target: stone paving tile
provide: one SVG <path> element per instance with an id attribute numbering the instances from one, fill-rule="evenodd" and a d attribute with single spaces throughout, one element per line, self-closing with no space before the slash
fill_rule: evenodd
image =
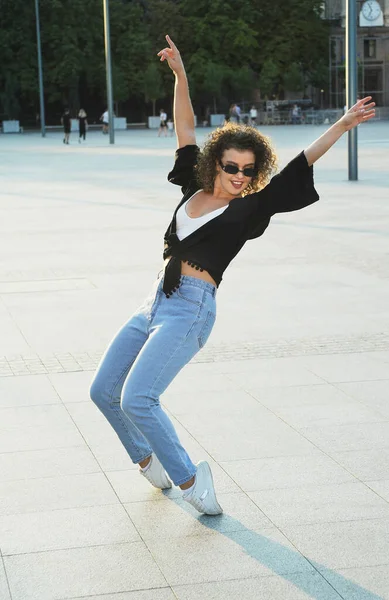
<path id="1" fill-rule="evenodd" d="M 124 591 L 146 589 L 153 587 L 166 587 L 166 581 L 142 541 L 126 544 L 120 544 L 81 548 L 8 556 L 4 558 L 13 600 L 48 600 L 67 599 L 94 594 L 111 594 Z"/>
<path id="2" fill-rule="evenodd" d="M 32 513 L 16 514 L 0 517 L 1 545 L 3 556 L 79 547 L 94 546 L 141 541 L 135 528 L 123 507 L 119 505 L 108 505 L 69 509 L 45 511 Z"/>
<path id="3" fill-rule="evenodd" d="M 79 425 L 92 423 L 103 423 L 107 426 L 107 422 L 104 416 L 97 407 L 91 400 L 80 402 L 73 402 L 65 405 L 68 412 L 76 424 Z"/>
<path id="4" fill-rule="evenodd" d="M 7 579 L 2 558 L 0 556 L 0 596 L 1 600 L 11 600 L 11 598 Z"/>
<path id="5" fill-rule="evenodd" d="M 389 518 L 389 504 L 360 482 L 349 482 L 339 484 L 256 491 L 248 494 L 274 524 L 282 528 L 290 525 L 360 520 L 369 519 Z"/>
<path id="6" fill-rule="evenodd" d="M 330 452 L 331 456 L 342 466 L 355 476 L 364 481 L 384 479 L 388 478 L 389 468 L 389 447 L 385 448 L 378 448 L 339 452 Z"/>
<path id="7" fill-rule="evenodd" d="M 108 446 L 100 441 L 90 444 L 90 449 L 101 468 L 105 472 L 125 470 L 138 470 L 138 466 L 133 464 L 125 449 L 124 449 L 118 437 L 117 439 L 113 438 L 110 442 Z"/>
<path id="8" fill-rule="evenodd" d="M 92 451 L 95 446 L 115 444 L 118 439 L 118 436 L 109 423 L 97 413 L 95 411 L 95 407 L 91 406 L 91 410 L 96 418 L 93 420 L 89 420 L 81 417 L 74 427 L 78 429 L 83 438 Z"/>
<path id="9" fill-rule="evenodd" d="M 39 478 L 100 472 L 100 466 L 88 448 L 84 445 L 80 446 L 61 448 L 54 448 L 43 450 L 36 450 L 24 452 L 11 452 L 0 454 L 0 482 L 24 479 L 23 480 Z"/>
<path id="10" fill-rule="evenodd" d="M 275 409 L 274 413 L 294 428 L 299 429 L 303 427 L 318 426 L 322 426 L 352 423 L 372 423 L 387 420 L 380 412 L 371 409 L 357 402 L 349 401 L 347 399 L 335 404 L 318 404 L 310 406 L 284 407 Z"/>
<path id="11" fill-rule="evenodd" d="M 389 479 L 385 479 L 387 480 L 375 481 L 368 481 L 366 485 L 367 485 L 382 498 L 388 502 L 389 504 Z M 389 477 L 389 471 L 386 476 Z"/>
<path id="12" fill-rule="evenodd" d="M 276 417 L 266 413 L 259 407 L 247 414 L 235 414 L 233 421 L 227 413 L 215 415 L 208 415 L 206 420 L 201 414 L 193 414 L 181 416 L 180 421 L 196 439 L 217 461 L 225 461 L 242 459 L 309 454 L 315 450 L 313 444 Z"/>
<path id="13" fill-rule="evenodd" d="M 292 600 L 340 600 L 341 596 L 316 572 L 302 574 L 295 573 L 278 577 L 264 577 L 241 579 L 182 586 L 174 586 L 174 591 L 177 596 L 178 600 L 223 600 L 227 599 L 252 600 L 279 600 L 283 599 Z"/>
<path id="14" fill-rule="evenodd" d="M 242 388 L 246 390 L 251 390 L 260 387 L 285 386 L 306 385 L 323 384 L 323 379 L 308 370 L 304 365 L 304 360 L 298 361 L 293 359 L 252 361 L 252 371 L 247 370 L 251 361 L 245 364 L 241 373 L 237 370 L 240 364 L 237 360 L 234 365 L 234 371 L 229 372 L 228 376 L 234 383 L 239 383 Z"/>
<path id="15" fill-rule="evenodd" d="M 106 473 L 108 479 L 119 499 L 121 503 L 151 501 L 157 501 L 165 499 L 162 491 L 152 487 L 146 479 L 140 475 L 138 467 L 136 469 L 121 471 L 110 471 Z M 178 499 L 182 494 L 178 488 L 174 487 L 166 493 Z"/>
<path id="16" fill-rule="evenodd" d="M 73 423 L 66 420 L 70 417 L 67 414 L 67 418 L 63 424 L 59 422 L 55 426 L 49 422 L 38 425 L 32 426 L 27 423 L 23 426 L 6 429 L 0 427 L 0 453 L 39 450 L 77 446 L 81 445 L 85 442 Z M 2 410 L 14 410 L 13 416 L 16 417 L 16 409 L 0 409 L 0 414 Z"/>
<path id="17" fill-rule="evenodd" d="M 333 569 L 343 569 L 376 566 L 382 565 L 389 553 L 389 519 L 364 519 L 366 520 L 329 523 L 317 523 L 308 525 L 288 526 L 283 528 L 284 533 L 300 552 L 304 554 L 314 565 L 318 570 Z"/>
<path id="18" fill-rule="evenodd" d="M 210 394 L 215 393 L 226 392 L 239 389 L 239 385 L 234 383 L 227 377 L 224 374 L 216 372 L 213 365 L 211 370 L 206 370 L 203 364 L 197 364 L 191 362 L 174 380 L 169 386 L 163 397 L 165 402 L 166 397 L 175 401 L 175 405 L 179 406 L 179 399 L 181 398 L 187 402 L 187 394 L 193 395 L 196 394 L 201 397 L 205 393 Z"/>
<path id="19" fill-rule="evenodd" d="M 389 600 L 389 563 L 383 565 L 353 569 L 339 569 L 336 574 L 327 570 L 323 574 L 329 582 L 336 587 L 342 597 L 348 600 Z"/>
<path id="20" fill-rule="evenodd" d="M 388 401 L 389 379 L 386 380 L 351 383 L 336 384 L 337 387 L 349 396 L 358 400 L 368 406 L 378 411 L 387 418 L 389 418 L 389 405 Z"/>
<path id="21" fill-rule="evenodd" d="M 219 414 L 224 411 L 228 405 L 228 412 L 231 416 L 242 413 L 249 413 L 254 410 L 257 413 L 261 413 L 265 416 L 269 414 L 268 410 L 259 406 L 257 401 L 251 396 L 237 387 L 233 390 L 234 385 L 232 382 L 229 389 L 216 391 L 205 391 L 196 389 L 196 386 L 188 386 L 186 393 L 174 394 L 170 394 L 170 389 L 162 398 L 163 404 L 177 417 L 187 414 L 202 414 L 206 411 L 209 414 Z"/>
<path id="22" fill-rule="evenodd" d="M 60 399 L 50 382 L 45 375 L 29 375 L 24 377 L 0 378 L 0 408 L 13 408 L 27 406 L 33 406 L 51 404 L 60 404 Z"/>
<path id="23" fill-rule="evenodd" d="M 193 584 L 209 581 L 218 581 L 242 578 L 258 577 L 276 573 L 280 575 L 285 573 L 312 572 L 312 567 L 300 553 L 296 551 L 279 531 L 274 528 L 258 531 L 242 530 L 209 535 L 190 536 L 185 538 L 176 538 L 168 553 L 166 551 L 166 540 L 154 538 L 147 540 L 147 545 L 170 585 Z"/>
<path id="24" fill-rule="evenodd" d="M 102 473 L 93 473 L 55 477 L 51 477 L 3 482 L 0 483 L 0 514 L 7 515 L 30 512 L 35 512 L 68 508 L 95 506 L 111 504 L 117 504 L 119 500 Z"/>
<path id="25" fill-rule="evenodd" d="M 389 432 L 389 421 L 379 423 L 365 423 L 325 426 L 314 426 L 302 428 L 299 432 L 319 448 L 325 452 L 332 453 L 345 451 L 370 450 L 385 448 L 388 446 Z"/>
<path id="26" fill-rule="evenodd" d="M 323 453 L 316 451 L 309 455 L 258 459 L 239 460 L 220 463 L 223 469 L 246 491 L 302 487 L 308 485 L 320 485 L 341 483 L 354 480 L 352 475 Z"/>
<path id="27" fill-rule="evenodd" d="M 379 360 L 374 359 L 374 354 L 352 354 L 342 355 L 334 353 L 334 355 L 305 357 L 304 361 L 309 369 L 318 376 L 329 382 L 354 382 L 372 380 L 388 379 L 388 366 Z"/>
<path id="28" fill-rule="evenodd" d="M 137 529 L 144 540 L 161 538 L 165 539 L 186 538 L 192 535 L 208 535 L 218 532 L 229 532 L 250 529 L 257 530 L 274 526 L 258 507 L 243 493 L 224 494 L 218 492 L 218 499 L 224 511 L 223 515 L 213 518 L 205 516 L 200 516 L 198 512 L 180 498 L 173 498 L 167 494 L 162 501 L 129 503 L 124 505 Z"/>
<path id="29" fill-rule="evenodd" d="M 309 407 L 328 405 L 335 407 L 350 399 L 347 395 L 332 384 L 327 384 L 323 382 L 322 384 L 308 385 L 285 386 L 263 387 L 250 387 L 248 391 L 253 395 L 260 404 L 268 408 L 277 414 L 279 409 L 285 409 Z"/>
<path id="30" fill-rule="evenodd" d="M 65 403 L 80 402 L 89 400 L 89 390 L 93 375 L 90 371 L 82 372 L 50 374 L 49 378 L 61 399 Z"/>
<path id="31" fill-rule="evenodd" d="M 28 406 L 0 408 L 0 430 L 22 429 L 25 433 L 28 428 L 33 429 L 37 427 L 44 427 L 56 429 L 60 427 L 69 428 L 74 424 L 66 409 L 62 404 L 56 405 L 51 404 L 47 405 L 44 404 L 40 406 Z"/>

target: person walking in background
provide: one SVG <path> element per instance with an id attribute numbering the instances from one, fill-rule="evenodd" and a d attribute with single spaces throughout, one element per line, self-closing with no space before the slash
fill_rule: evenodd
<path id="1" fill-rule="evenodd" d="M 85 142 L 86 138 L 86 132 L 88 123 L 87 122 L 87 115 L 84 109 L 80 109 L 79 114 L 78 112 L 79 130 L 79 143 L 81 143 L 81 138 L 85 139 L 84 140 Z"/>
<path id="2" fill-rule="evenodd" d="M 235 112 L 237 124 L 240 124 L 241 118 L 241 110 L 240 106 L 236 104 L 235 107 Z"/>
<path id="3" fill-rule="evenodd" d="M 109 113 L 107 108 L 103 113 L 100 118 L 100 122 L 101 120 L 103 124 L 102 131 L 103 134 L 108 134 L 109 128 Z"/>
<path id="4" fill-rule="evenodd" d="M 257 123 L 257 110 L 255 106 L 253 104 L 252 106 L 249 113 L 250 115 L 250 124 L 255 127 Z"/>
<path id="5" fill-rule="evenodd" d="M 171 138 L 174 134 L 174 124 L 171 118 L 167 122 L 167 127 Z"/>
<path id="6" fill-rule="evenodd" d="M 71 131 L 71 121 L 70 112 L 68 108 L 66 108 L 61 118 L 61 124 L 63 125 L 64 131 L 64 136 L 63 143 L 65 144 L 69 144 L 69 140 Z"/>
<path id="7" fill-rule="evenodd" d="M 236 111 L 236 104 L 232 104 L 229 109 L 229 117 L 228 122 L 232 122 L 235 123 L 237 118 Z"/>
<path id="8" fill-rule="evenodd" d="M 160 112 L 160 125 L 158 133 L 158 137 L 160 137 L 162 133 L 163 131 L 165 135 L 166 138 L 167 136 L 167 115 L 164 109 L 161 109 Z"/>
<path id="9" fill-rule="evenodd" d="M 299 124 L 301 121 L 300 114 L 300 110 L 297 104 L 294 104 L 292 110 L 292 115 L 291 113 L 292 119 L 292 124 Z"/>
<path id="10" fill-rule="evenodd" d="M 290 161 L 281 172 L 273 176 L 277 159 L 269 139 L 255 128 L 231 123 L 212 132 L 201 151 L 197 145 L 194 116 L 185 69 L 178 49 L 170 38 L 165 36 L 169 46 L 158 53 L 162 62 L 166 61 L 175 75 L 174 102 L 174 121 L 178 147 L 173 168 L 168 175 L 168 180 L 182 189 L 182 198 L 174 211 L 164 237 L 164 270 L 155 282 L 147 299 L 117 333 L 101 360 L 90 389 L 91 398 L 112 426 L 133 462 L 139 465 L 140 472 L 155 488 L 168 489 L 173 483 L 181 488 L 184 500 L 201 513 L 216 515 L 223 512 L 217 500 L 211 469 L 207 460 L 194 464 L 180 441 L 172 421 L 161 405 L 160 397 L 181 370 L 207 342 L 216 319 L 216 294 L 226 268 L 247 242 L 261 236 L 269 225 L 273 215 L 303 209 L 320 199 L 314 187 L 313 165 L 347 131 L 374 117 L 374 104 L 368 96 L 356 104 L 336 123 Z M 244 303 L 244 280 L 235 291 L 235 302 Z M 161 195 L 160 189 L 154 185 L 155 195 Z"/>

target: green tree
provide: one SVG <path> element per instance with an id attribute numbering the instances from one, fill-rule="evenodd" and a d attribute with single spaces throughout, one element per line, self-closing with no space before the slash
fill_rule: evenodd
<path id="1" fill-rule="evenodd" d="M 144 76 L 143 84 L 144 86 L 144 95 L 146 102 L 152 102 L 153 117 L 156 113 L 155 106 L 156 108 L 156 101 L 161 98 L 165 95 L 162 78 L 157 63 L 150 63 L 147 67 Z"/>
<path id="2" fill-rule="evenodd" d="M 265 98 L 271 96 L 276 89 L 278 83 L 280 78 L 280 73 L 278 65 L 271 59 L 268 59 L 264 64 L 261 71 L 260 75 L 259 80 L 261 95 Z"/>
<path id="3" fill-rule="evenodd" d="M 300 68 L 300 66 L 296 63 L 292 63 L 283 75 L 283 85 L 284 89 L 293 92 L 303 92 L 305 88 L 305 80 Z"/>
<path id="4" fill-rule="evenodd" d="M 26 3 L 22 0 L 3 0 L 1 4 L 0 35 L 0 110 L 6 118 L 19 118 L 23 99 L 30 104 L 36 93 L 36 80 L 37 76 L 35 22 L 33 7 L 33 3 Z"/>
<path id="5" fill-rule="evenodd" d="M 214 62 L 208 62 L 205 66 L 204 74 L 204 78 L 202 87 L 204 91 L 212 96 L 214 113 L 217 114 L 218 110 L 217 104 L 221 97 L 222 93 L 223 83 L 226 73 L 226 69 L 223 65 L 212 63 Z"/>

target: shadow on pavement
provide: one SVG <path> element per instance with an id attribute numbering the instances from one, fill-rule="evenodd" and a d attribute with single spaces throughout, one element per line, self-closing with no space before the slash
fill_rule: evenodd
<path id="1" fill-rule="evenodd" d="M 197 517 L 203 526 L 218 532 L 240 546 L 250 556 L 279 576 L 288 581 L 315 600 L 335 600 L 336 598 L 352 600 L 385 600 L 380 596 L 376 595 L 336 572 L 310 559 L 299 552 L 286 547 L 262 534 L 250 530 L 236 519 L 224 513 L 219 516 L 212 516 L 201 515 Z M 191 509 L 181 498 L 172 497 L 168 490 L 163 494 L 182 509 L 195 518 Z M 333 599 L 328 596 L 328 586 L 334 589 Z M 323 589 L 318 589 L 318 582 L 322 577 Z M 314 579 L 308 575 L 318 574 L 319 578 Z"/>

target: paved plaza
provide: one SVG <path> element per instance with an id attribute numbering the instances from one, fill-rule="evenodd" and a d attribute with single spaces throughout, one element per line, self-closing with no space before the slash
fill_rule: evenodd
<path id="1" fill-rule="evenodd" d="M 62 144 L 62 134 L 0 135 L 0 600 L 389 600 L 389 122 L 373 122 L 359 128 L 359 182 L 347 182 L 347 140 L 346 136 L 315 166 L 315 180 L 321 201 L 299 212 L 276 215 L 264 236 L 248 243 L 227 271 L 218 293 L 218 320 L 207 346 L 179 375 L 162 399 L 192 459 L 211 462 L 223 516 L 203 517 L 183 502 L 177 487 L 162 494 L 138 474 L 110 427 L 87 396 L 94 369 L 111 337 L 148 293 L 160 269 L 164 233 L 181 192 L 165 180 L 174 160 L 175 138 L 157 138 L 155 131 L 117 132 L 114 147 L 100 132 L 91 132 L 83 145 L 73 133 L 69 147 Z M 282 126 L 262 129 L 273 138 L 282 166 L 325 130 L 322 126 Z M 200 143 L 208 130 L 198 129 Z"/>

